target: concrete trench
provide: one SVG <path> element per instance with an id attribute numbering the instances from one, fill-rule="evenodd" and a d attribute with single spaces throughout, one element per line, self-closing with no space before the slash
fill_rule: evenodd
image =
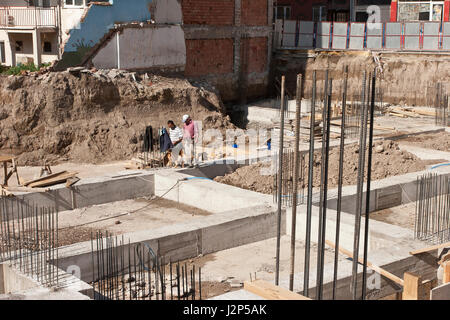
<path id="1" fill-rule="evenodd" d="M 60 211 L 68 210 L 142 197 L 156 196 L 208 211 L 212 214 L 199 220 L 188 221 L 151 230 L 125 233 L 124 237 L 130 240 L 130 245 L 145 243 L 168 260 L 174 261 L 194 258 L 276 237 L 276 207 L 271 196 L 214 182 L 212 178 L 232 172 L 239 167 L 252 163 L 257 160 L 251 159 L 243 163 L 215 163 L 192 169 L 168 170 L 127 171 L 100 178 L 84 179 L 74 187 L 55 186 L 48 193 L 18 193 L 17 197 L 23 201 L 40 204 L 42 206 L 57 206 Z M 413 231 L 383 222 L 371 220 L 369 251 L 369 261 L 400 277 L 407 271 L 416 272 L 428 278 L 436 276 L 437 260 L 437 251 L 425 255 L 411 256 L 410 251 L 424 247 L 425 243 L 415 240 Z M 393 207 L 415 201 L 416 178 L 424 171 L 374 181 L 372 186 L 370 212 Z M 93 281 L 91 242 L 87 241 L 59 248 L 59 266 L 63 271 L 76 267 L 80 269 L 79 277 L 84 283 Z M 343 190 L 343 197 L 341 235 L 341 247 L 351 249 L 353 244 L 354 220 L 355 186 L 345 186 Z M 338 276 L 338 299 L 351 299 L 351 261 L 342 261 Z M 334 242 L 336 207 L 336 189 L 329 192 L 326 239 Z M 381 288 L 368 291 L 369 299 L 378 299 L 399 291 L 399 286 L 391 281 L 381 278 Z M 298 208 L 296 239 L 305 239 L 304 227 L 306 216 L 306 206 L 300 204 Z M 331 298 L 333 265 L 329 262 L 325 267 L 324 299 Z M 291 224 L 291 208 L 285 208 L 282 214 L 282 235 L 290 236 Z M 312 242 L 316 243 L 317 236 L 316 232 L 318 220 L 318 202 L 313 202 Z M 303 272 L 299 272 L 294 275 L 296 285 L 294 289 L 298 292 L 302 291 Z M 450 175 L 450 167 L 443 167 L 435 170 L 441 175 Z M 288 278 L 281 278 L 280 286 L 288 287 Z M 310 277 L 310 290 L 314 293 L 315 279 Z M 129 245 L 124 245 L 125 253 Z"/>

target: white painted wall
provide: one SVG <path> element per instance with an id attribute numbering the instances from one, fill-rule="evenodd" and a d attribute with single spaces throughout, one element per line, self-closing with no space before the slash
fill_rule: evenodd
<path id="1" fill-rule="evenodd" d="M 58 60 L 58 34 L 55 32 L 51 33 L 41 33 L 41 44 L 40 48 L 41 56 L 41 63 L 50 63 L 56 60 Z M 47 41 L 51 43 L 52 47 L 52 51 L 50 52 L 44 52 L 44 42 L 48 42 Z"/>
<path id="2" fill-rule="evenodd" d="M 99 51 L 92 61 L 96 68 L 117 68 L 117 51 L 120 51 L 120 65 L 121 69 L 143 69 L 155 67 L 186 66 L 186 52 L 184 32 L 181 26 L 159 26 L 150 28 L 127 28 L 119 35 L 119 50 L 117 50 L 116 40 L 115 36 L 108 42 L 106 46 Z"/>
<path id="3" fill-rule="evenodd" d="M 78 27 L 85 10 L 88 10 L 88 8 L 64 8 L 64 6 L 61 10 L 61 15 L 62 35 L 62 39 L 63 43 L 68 39 L 70 30 Z"/>
<path id="4" fill-rule="evenodd" d="M 0 30 L 0 41 L 5 43 L 5 55 L 6 60 L 4 64 L 5 65 L 9 66 L 12 65 L 12 54 L 10 46 L 10 41 L 8 35 L 8 33 L 4 30 Z"/>
<path id="5" fill-rule="evenodd" d="M 14 34 L 10 34 L 10 37 L 12 53 L 15 54 L 15 63 L 16 65 L 20 63 L 25 64 L 29 61 L 34 58 L 33 51 L 33 42 L 32 33 L 12 33 Z M 16 41 L 22 41 L 23 43 L 23 49 L 20 53 L 15 51 L 15 47 Z"/>

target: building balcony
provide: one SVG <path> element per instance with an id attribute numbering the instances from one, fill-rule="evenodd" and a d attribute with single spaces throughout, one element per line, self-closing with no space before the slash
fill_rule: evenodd
<path id="1" fill-rule="evenodd" d="M 26 28 L 57 27 L 57 14 L 56 7 L 50 7 L 46 8 L 38 7 L 0 7 L 0 28 L 9 28 L 13 29 L 18 28 Z"/>

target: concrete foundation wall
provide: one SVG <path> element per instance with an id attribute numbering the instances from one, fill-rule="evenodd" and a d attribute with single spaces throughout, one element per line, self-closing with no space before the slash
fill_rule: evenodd
<path id="1" fill-rule="evenodd" d="M 179 202 L 205 210 L 214 213 L 247 208 L 257 205 L 272 205 L 272 196 L 258 193 L 222 184 L 209 180 L 197 179 L 184 174 L 173 172 L 162 171 L 155 174 L 156 195 L 171 200 Z M 183 179 L 192 179 L 188 180 L 183 181 Z"/>
<path id="2" fill-rule="evenodd" d="M 275 208 L 264 206 L 259 206 L 241 210 L 236 210 L 208 216 L 201 220 L 177 224 L 156 229 L 150 232 L 146 231 L 124 234 L 125 241 L 129 238 L 132 248 L 138 243 L 144 243 L 151 247 L 153 251 L 165 257 L 166 261 L 177 261 L 196 257 L 242 245 L 275 237 L 277 216 Z M 80 276 L 82 281 L 92 281 L 92 265 L 91 242 L 84 242 L 60 248 L 59 253 L 59 266 L 64 270 L 74 266 L 80 269 Z M 128 260 L 128 245 L 124 245 L 125 265 Z M 282 216 L 282 230 L 285 230 L 285 212 Z"/>
<path id="3" fill-rule="evenodd" d="M 424 172 L 412 173 L 401 176 L 389 178 L 374 182 L 371 186 L 369 212 L 373 212 L 384 209 L 390 208 L 404 204 L 415 202 L 417 197 L 416 191 L 417 189 L 417 177 L 427 172 L 423 171 Z M 347 186 L 343 188 L 342 206 L 341 211 L 348 213 L 355 214 L 356 210 L 356 186 Z M 337 190 L 331 190 L 331 192 L 334 196 L 328 198 L 327 207 L 336 211 L 337 208 Z M 442 170 L 435 172 L 441 175 L 450 175 L 443 166 Z M 366 202 L 366 191 L 363 194 L 363 212 L 365 212 Z M 315 202 L 314 205 L 318 206 L 319 202 Z"/>
<path id="4" fill-rule="evenodd" d="M 42 207 L 55 207 L 60 211 L 68 210 L 117 201 L 151 196 L 155 194 L 154 178 L 153 173 L 137 172 L 134 176 L 129 173 L 125 173 L 121 176 L 84 179 L 79 182 L 70 188 L 67 188 L 63 185 L 53 187 L 50 191 L 43 193 L 16 193 L 17 198 L 31 204 L 37 204 Z"/>
<path id="5" fill-rule="evenodd" d="M 35 288 L 39 285 L 32 279 L 27 277 L 28 276 L 22 275 L 17 269 L 12 268 L 9 264 L 5 263 L 0 265 L 0 294 L 6 294 L 29 289 Z"/>

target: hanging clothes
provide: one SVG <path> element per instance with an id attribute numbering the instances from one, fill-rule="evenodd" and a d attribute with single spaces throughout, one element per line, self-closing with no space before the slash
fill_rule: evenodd
<path id="1" fill-rule="evenodd" d="M 173 145 L 169 135 L 166 129 L 167 128 L 162 128 L 161 134 L 160 137 L 160 148 L 161 152 L 165 152 L 168 150 L 173 148 Z"/>
<path id="2" fill-rule="evenodd" d="M 142 151 L 147 152 L 152 151 L 154 150 L 153 141 L 153 130 L 152 126 L 147 126 L 145 131 L 144 138 L 144 150 Z"/>

